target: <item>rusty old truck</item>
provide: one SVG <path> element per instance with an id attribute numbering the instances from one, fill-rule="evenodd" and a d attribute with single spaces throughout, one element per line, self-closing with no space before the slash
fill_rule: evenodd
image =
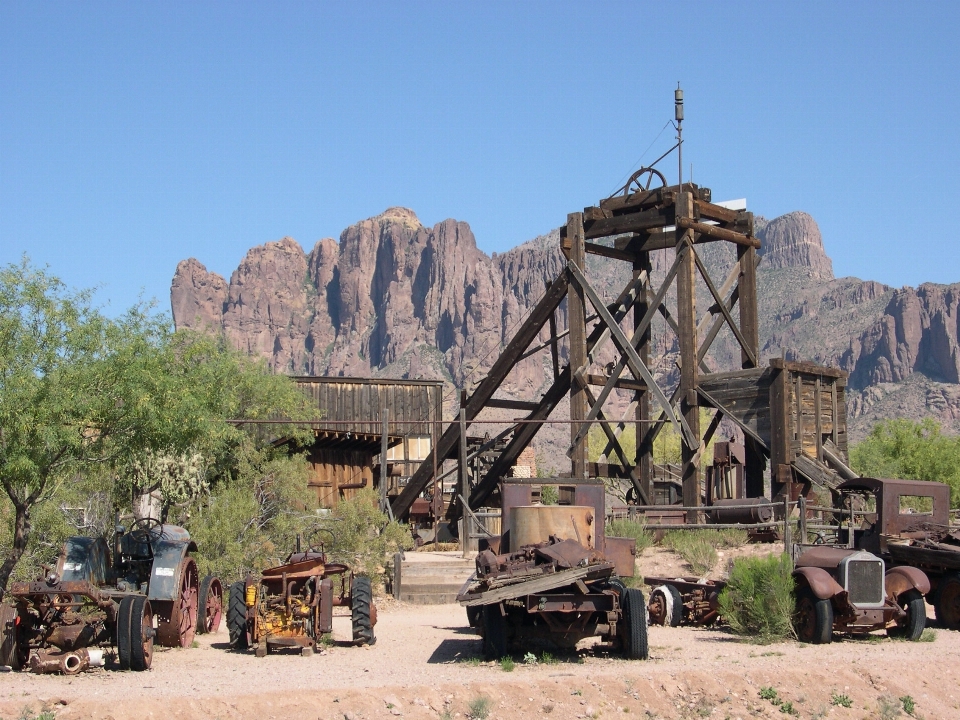
<path id="1" fill-rule="evenodd" d="M 561 648 L 573 649 L 579 640 L 597 635 L 605 645 L 631 659 L 647 659 L 647 609 L 640 589 L 626 587 L 621 578 L 633 576 L 636 544 L 634 539 L 606 537 L 604 530 L 605 490 L 601 481 L 558 479 L 504 479 L 502 486 L 502 536 L 489 538 L 476 559 L 477 570 L 458 595 L 459 602 L 466 607 L 469 621 L 482 636 L 485 656 L 499 660 L 512 648 L 520 651 L 529 643 L 544 639 Z M 559 505 L 533 504 L 533 487 L 540 484 L 558 485 Z"/>
<path id="2" fill-rule="evenodd" d="M 847 481 L 838 486 L 841 508 L 838 519 L 848 518 L 845 525 L 841 522 L 837 537 L 838 541 L 881 556 L 888 566 L 921 570 L 929 580 L 929 588 L 923 595 L 934 608 L 938 622 L 949 629 L 960 630 L 960 530 L 950 524 L 950 487 L 942 483 L 926 481 L 870 478 L 859 478 Z M 850 539 L 850 527 L 854 535 Z"/>

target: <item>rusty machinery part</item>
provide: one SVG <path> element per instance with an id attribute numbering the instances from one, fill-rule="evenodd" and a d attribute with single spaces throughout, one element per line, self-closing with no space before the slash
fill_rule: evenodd
<path id="1" fill-rule="evenodd" d="M 25 665 L 28 657 L 28 651 L 23 640 L 20 616 L 17 607 L 4 603 L 0 605 L 0 665 L 10 666 L 13 670 L 19 670 Z"/>
<path id="2" fill-rule="evenodd" d="M 653 589 L 650 595 L 650 600 L 648 604 L 649 619 L 651 624 L 673 627 L 679 626 L 683 618 L 683 601 L 677 588 L 668 584 L 659 586 Z"/>
<path id="3" fill-rule="evenodd" d="M 623 654 L 627 659 L 642 660 L 648 659 L 649 654 L 647 632 L 647 609 L 642 592 L 635 588 L 626 588 L 621 596 L 623 612 L 622 633 L 623 631 L 622 644 Z"/>
<path id="4" fill-rule="evenodd" d="M 667 183 L 664 175 L 659 171 L 651 167 L 642 167 L 632 174 L 625 184 L 615 195 L 620 195 L 627 196 L 637 192 L 666 187 Z M 654 184 L 655 179 L 658 184 Z"/>
<path id="5" fill-rule="evenodd" d="M 198 634 L 216 633 L 219 629 L 223 613 L 223 587 L 218 577 L 208 574 L 200 583 L 198 594 L 198 616 L 196 628 Z"/>
<path id="6" fill-rule="evenodd" d="M 479 634 L 481 633 L 482 613 L 482 606 L 466 606 L 466 612 L 469 626 Z"/>
<path id="7" fill-rule="evenodd" d="M 924 599 L 920 592 L 914 589 L 901 594 L 897 599 L 897 603 L 906 616 L 896 619 L 895 623 L 887 628 L 887 636 L 914 641 L 918 641 L 926 626 L 926 608 Z"/>
<path id="8" fill-rule="evenodd" d="M 150 539 L 150 531 L 156 528 L 162 528 L 163 524 L 159 519 L 147 516 L 135 520 L 131 526 L 128 534 L 147 543 Z"/>
<path id="9" fill-rule="evenodd" d="M 198 610 L 199 575 L 195 559 L 185 555 L 178 568 L 179 582 L 176 595 L 171 602 L 163 602 L 162 606 L 171 608 L 166 618 L 162 609 L 158 630 L 158 639 L 163 647 L 190 647 L 194 639 L 196 630 Z"/>
<path id="10" fill-rule="evenodd" d="M 351 593 L 351 609 L 352 635 L 354 643 L 361 645 L 373 645 L 376 641 L 374 626 L 376 622 L 376 608 L 373 602 L 371 581 L 368 577 L 358 576 L 353 579 Z"/>
<path id="11" fill-rule="evenodd" d="M 248 632 L 248 619 L 246 597 L 246 584 L 243 580 L 232 584 L 229 588 L 227 614 L 227 626 L 230 644 L 235 650 L 243 651 L 249 647 L 250 643 Z"/>
<path id="12" fill-rule="evenodd" d="M 834 622 L 834 615 L 831 600 L 818 598 L 809 587 L 803 587 L 797 590 L 796 608 L 794 618 L 794 627 L 799 641 L 811 644 L 826 644 L 831 642 Z"/>
<path id="13" fill-rule="evenodd" d="M 104 666 L 104 651 L 100 648 L 80 648 L 72 651 L 48 650 L 43 649 L 37 650 L 31 655 L 29 664 L 31 672 L 38 673 L 61 673 L 65 675 L 75 675 L 86 670 Z"/>
<path id="14" fill-rule="evenodd" d="M 483 650 L 485 658 L 489 660 L 499 660 L 507 655 L 507 625 L 503 609 L 499 602 L 481 606 L 481 626 L 483 638 Z"/>
<path id="15" fill-rule="evenodd" d="M 960 574 L 954 572 L 947 574 L 942 578 L 934 595 L 934 607 L 937 621 L 949 630 L 960 630 Z"/>
<path id="16" fill-rule="evenodd" d="M 117 618 L 115 643 L 118 651 L 118 659 L 121 670 L 143 671 L 149 669 L 152 664 L 153 648 L 156 632 L 153 627 L 153 614 L 149 599 L 142 596 L 129 595 L 122 598 Z"/>

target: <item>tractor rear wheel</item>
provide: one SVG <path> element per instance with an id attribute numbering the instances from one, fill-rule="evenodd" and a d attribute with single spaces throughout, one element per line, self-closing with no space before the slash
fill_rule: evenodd
<path id="1" fill-rule="evenodd" d="M 130 607 L 129 641 L 130 645 L 129 668 L 135 671 L 143 671 L 151 668 L 155 633 L 153 626 L 153 614 L 149 600 L 144 597 L 134 597 Z"/>
<path id="2" fill-rule="evenodd" d="M 623 645 L 623 654 L 627 659 L 644 660 L 648 659 L 647 610 L 642 592 L 635 588 L 626 588 L 621 595 L 621 604 L 623 612 L 623 624 L 624 628 Z"/>
<path id="3" fill-rule="evenodd" d="M 118 609 L 117 618 L 115 643 L 118 651 L 118 659 L 120 670 L 131 670 L 131 621 L 134 602 L 141 597 L 129 595 L 122 598 Z"/>
<path id="4" fill-rule="evenodd" d="M 354 643 L 361 645 L 373 645 L 376 641 L 373 627 L 375 622 L 375 610 L 373 604 L 371 580 L 366 577 L 355 577 L 352 584 L 351 596 L 352 624 L 352 634 Z"/>
<path id="5" fill-rule="evenodd" d="M 245 584 L 242 580 L 230 585 L 229 591 L 227 617 L 227 625 L 231 647 L 237 650 L 246 650 L 249 646 L 249 642 L 247 626 L 247 609 L 245 599 Z"/>
<path id="6" fill-rule="evenodd" d="M 198 634 L 216 633 L 220 626 L 223 608 L 223 587 L 218 577 L 208 574 L 200 583 L 198 595 L 198 605 L 196 630 Z"/>
<path id="7" fill-rule="evenodd" d="M 27 659 L 21 640 L 21 628 L 19 614 L 16 607 L 8 604 L 0 604 L 0 665 L 10 666 L 14 671 L 20 670 L 26 663 Z"/>

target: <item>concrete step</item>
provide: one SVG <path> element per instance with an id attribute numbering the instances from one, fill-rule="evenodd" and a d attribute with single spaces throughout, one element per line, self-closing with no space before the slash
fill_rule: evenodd
<path id="1" fill-rule="evenodd" d="M 457 591 L 446 593 L 431 593 L 409 592 L 404 589 L 401 593 L 400 600 L 411 604 L 426 605 L 452 604 L 456 603 Z"/>
<path id="2" fill-rule="evenodd" d="M 399 570 L 399 588 L 394 582 L 395 596 L 402 601 L 417 604 L 443 604 L 455 602 L 457 594 L 465 582 L 475 572 L 475 560 L 465 559 L 458 553 L 406 553 L 404 559 L 394 565 L 395 572 Z M 395 593 L 399 589 L 399 596 Z"/>

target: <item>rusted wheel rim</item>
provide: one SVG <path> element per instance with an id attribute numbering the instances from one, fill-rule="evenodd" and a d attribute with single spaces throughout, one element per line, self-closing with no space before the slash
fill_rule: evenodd
<path id="1" fill-rule="evenodd" d="M 149 602 L 146 602 L 144 608 L 144 615 L 142 625 L 142 634 L 140 640 L 142 644 L 145 667 L 147 669 L 151 668 L 155 632 L 153 628 L 153 613 Z"/>
<path id="2" fill-rule="evenodd" d="M 195 636 L 197 621 L 199 576 L 196 562 L 188 556 L 181 564 L 180 585 L 178 596 L 175 600 L 170 624 L 177 629 L 180 647 L 189 647 L 192 643 Z"/>
<path id="3" fill-rule="evenodd" d="M 215 578 L 210 584 L 206 594 L 206 601 L 203 616 L 203 625 L 206 633 L 216 632 L 220 625 L 222 617 L 223 605 L 223 593 L 222 586 L 219 580 Z"/>
<path id="4" fill-rule="evenodd" d="M 801 597 L 797 605 L 796 620 L 796 628 L 799 639 L 804 640 L 808 640 L 814 636 L 816 629 L 816 612 L 813 601 L 808 597 Z"/>
<path id="5" fill-rule="evenodd" d="M 664 625 L 666 620 L 666 607 L 665 598 L 662 592 L 658 591 L 654 591 L 651 595 L 648 605 L 649 619 L 652 624 Z"/>

